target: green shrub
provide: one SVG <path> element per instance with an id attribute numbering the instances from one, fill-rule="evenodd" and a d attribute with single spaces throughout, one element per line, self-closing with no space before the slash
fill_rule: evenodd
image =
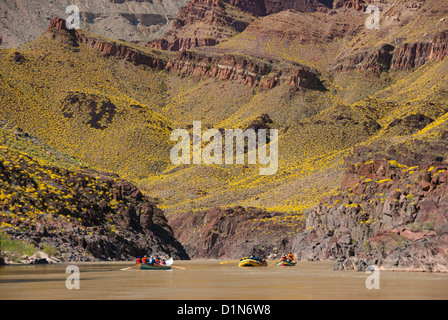
<path id="1" fill-rule="evenodd" d="M 18 261 L 21 257 L 25 255 L 30 256 L 36 252 L 36 248 L 31 244 L 29 244 L 23 241 L 11 239 L 9 236 L 3 233 L 0 233 L 0 249 L 2 257 L 6 258 L 12 261 Z"/>

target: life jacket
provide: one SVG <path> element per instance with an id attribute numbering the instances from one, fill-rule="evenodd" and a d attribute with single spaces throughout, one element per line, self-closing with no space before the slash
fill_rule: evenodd
<path id="1" fill-rule="evenodd" d="M 146 257 L 145 257 L 142 259 L 142 263 L 146 264 L 147 262 L 148 261 Z"/>
<path id="2" fill-rule="evenodd" d="M 142 262 L 141 258 L 137 258 L 136 261 L 137 264 L 141 264 Z"/>

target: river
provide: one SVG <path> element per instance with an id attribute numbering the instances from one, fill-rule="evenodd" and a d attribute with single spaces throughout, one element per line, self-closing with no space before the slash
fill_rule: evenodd
<path id="1" fill-rule="evenodd" d="M 274 265 L 256 268 L 238 268 L 236 263 L 221 264 L 215 260 L 194 260 L 192 261 L 176 261 L 172 270 L 162 271 L 138 270 L 134 268 L 121 270 L 133 266 L 128 262 L 80 263 L 75 265 L 79 271 L 79 281 L 66 281 L 68 277 L 75 277 L 73 273 L 66 273 L 68 264 L 30 265 L 4 266 L 0 267 L 0 300 L 38 299 L 43 300 L 64 299 L 93 300 L 98 299 L 115 300 L 144 299 L 167 300 L 302 300 L 317 299 L 321 300 L 344 299 L 352 300 L 417 299 L 448 299 L 448 274 L 434 273 L 399 272 L 387 272 L 371 273 L 351 271 L 333 271 L 331 262 L 301 262 L 295 267 L 279 267 Z M 67 282 L 69 286 L 78 283 L 79 289 L 67 289 Z M 376 288 L 368 289 L 365 283 L 376 284 Z"/>

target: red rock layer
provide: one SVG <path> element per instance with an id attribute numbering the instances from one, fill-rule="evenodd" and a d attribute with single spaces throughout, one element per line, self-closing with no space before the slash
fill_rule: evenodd
<path id="1" fill-rule="evenodd" d="M 430 61 L 441 60 L 448 56 L 448 31 L 444 31 L 436 34 L 432 42 L 405 43 L 394 52 L 394 56 L 391 67 L 396 69 L 409 70 L 419 67 Z"/>
<path id="2" fill-rule="evenodd" d="M 235 80 L 251 86 L 258 86 L 262 89 L 269 90 L 280 84 L 285 82 L 297 88 L 319 89 L 321 85 L 319 78 L 315 72 L 308 68 L 298 65 L 282 69 L 277 69 L 271 65 L 263 62 L 257 62 L 238 56 L 227 54 L 223 56 L 208 56 L 188 51 L 184 51 L 179 53 L 176 58 L 168 62 L 165 70 L 184 75 L 217 78 L 223 80 Z"/>

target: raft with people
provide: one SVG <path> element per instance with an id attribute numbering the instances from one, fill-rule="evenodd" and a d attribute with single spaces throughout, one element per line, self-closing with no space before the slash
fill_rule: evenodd
<path id="1" fill-rule="evenodd" d="M 252 257 L 254 256 L 250 257 L 246 257 L 241 259 L 238 265 L 238 267 L 264 267 L 268 265 L 266 261 L 265 260 L 258 257 Z"/>
<path id="2" fill-rule="evenodd" d="M 290 261 L 281 261 L 277 263 L 277 266 L 296 266 L 297 262 L 289 260 Z"/>
<path id="3" fill-rule="evenodd" d="M 136 263 L 137 269 L 142 270 L 171 270 L 171 266 L 173 263 L 173 259 L 171 258 L 168 260 L 158 258 L 152 258 L 148 259 L 147 255 L 142 258 L 140 256 L 136 259 Z"/>
<path id="4" fill-rule="evenodd" d="M 140 264 L 139 270 L 171 270 L 171 266 L 154 265 L 144 264 Z"/>
<path id="5" fill-rule="evenodd" d="M 292 253 L 287 254 L 289 255 L 282 254 L 281 260 L 278 263 L 277 261 L 277 266 L 296 266 L 297 262 L 292 254 Z"/>

